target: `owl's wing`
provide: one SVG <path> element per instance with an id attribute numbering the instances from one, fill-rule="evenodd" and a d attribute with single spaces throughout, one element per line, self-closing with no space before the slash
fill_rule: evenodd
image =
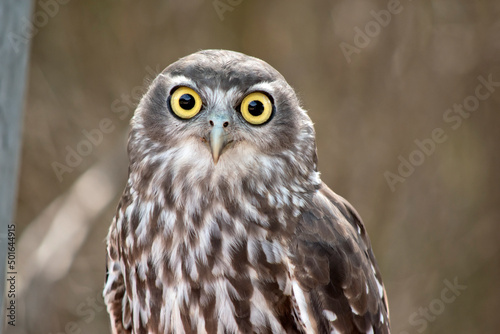
<path id="1" fill-rule="evenodd" d="M 325 333 L 335 332 L 346 333 L 389 333 L 388 304 L 378 267 L 365 229 L 359 216 L 353 207 L 344 199 L 323 184 L 302 214 L 294 239 L 290 245 L 293 267 L 293 291 L 297 310 L 303 326 L 310 332 Z"/>
<path id="2" fill-rule="evenodd" d="M 116 223 L 118 219 L 122 219 L 118 213 L 111 225 L 107 240 L 106 275 L 106 280 L 103 294 L 109 315 L 110 313 L 112 334 L 131 334 L 131 319 L 129 303 L 126 292 L 126 288 L 120 262 L 119 253 L 120 247 Z M 119 205 L 118 212 L 121 211 Z"/>

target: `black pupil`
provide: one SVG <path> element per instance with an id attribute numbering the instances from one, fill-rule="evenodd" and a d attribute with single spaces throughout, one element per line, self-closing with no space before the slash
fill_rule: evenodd
<path id="1" fill-rule="evenodd" d="M 185 110 L 192 110 L 195 105 L 195 100 L 193 96 L 189 94 L 184 94 L 180 97 L 179 102 L 180 107 L 184 109 Z"/>
<path id="2" fill-rule="evenodd" d="M 264 112 L 264 108 L 263 104 L 259 101 L 255 100 L 253 101 L 251 101 L 248 105 L 248 109 L 249 113 L 253 116 L 259 116 Z"/>

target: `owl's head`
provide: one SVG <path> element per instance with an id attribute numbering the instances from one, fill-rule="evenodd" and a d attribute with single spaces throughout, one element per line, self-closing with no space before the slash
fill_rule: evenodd
<path id="1" fill-rule="evenodd" d="M 146 164 L 164 165 L 162 161 L 170 161 L 169 168 L 180 170 L 193 167 L 214 173 L 249 170 L 249 166 L 256 167 L 281 161 L 282 169 L 295 166 L 302 173 L 313 172 L 317 168 L 313 125 L 307 114 L 300 106 L 294 91 L 279 72 L 262 60 L 236 52 L 223 50 L 204 50 L 185 57 L 167 67 L 154 81 L 140 103 L 134 115 L 129 145 L 129 154 L 132 166 Z"/>

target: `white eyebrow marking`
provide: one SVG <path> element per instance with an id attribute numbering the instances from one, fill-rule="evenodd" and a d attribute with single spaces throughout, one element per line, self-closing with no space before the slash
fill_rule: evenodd
<path id="1" fill-rule="evenodd" d="M 198 91 L 198 86 L 195 81 L 183 75 L 181 75 L 169 76 L 162 73 L 158 75 L 161 76 L 169 80 L 171 84 L 172 87 L 183 85 L 186 86 L 190 86 L 197 89 Z"/>
<path id="2" fill-rule="evenodd" d="M 261 82 L 259 83 L 258 83 L 249 87 L 248 91 L 262 91 L 267 92 L 273 96 L 275 91 L 273 85 L 270 84 L 270 82 Z"/>

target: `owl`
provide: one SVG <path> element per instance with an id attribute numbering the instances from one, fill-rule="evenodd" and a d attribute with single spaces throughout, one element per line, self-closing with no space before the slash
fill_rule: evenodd
<path id="1" fill-rule="evenodd" d="M 389 333 L 389 314 L 386 294 L 366 230 L 358 213 L 346 200 L 332 191 L 321 181 L 318 170 L 314 128 L 308 114 L 301 106 L 294 91 L 279 72 L 262 60 L 236 52 L 221 50 L 204 50 L 182 58 L 169 66 L 157 76 L 140 102 L 132 119 L 128 145 L 129 165 L 128 181 L 107 237 L 107 274 L 104 293 L 113 333 L 383 333 Z"/>

